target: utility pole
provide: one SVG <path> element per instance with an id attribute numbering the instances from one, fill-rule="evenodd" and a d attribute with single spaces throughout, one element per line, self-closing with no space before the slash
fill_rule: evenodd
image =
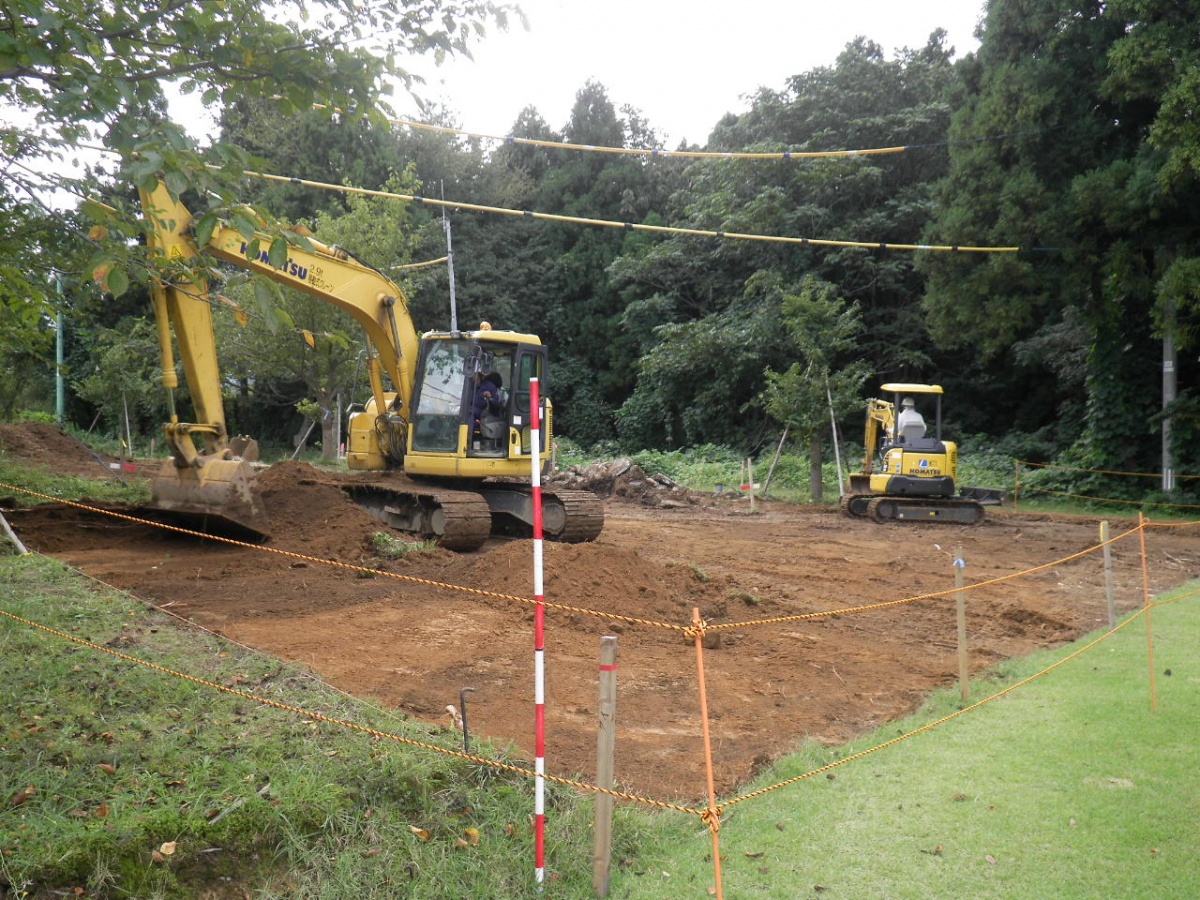
<path id="1" fill-rule="evenodd" d="M 55 374 L 56 396 L 56 421 L 61 426 L 65 423 L 65 391 L 63 371 L 64 367 L 64 343 L 65 315 L 63 311 L 64 300 L 61 273 L 56 272 L 54 276 L 55 289 L 58 296 L 58 308 L 56 316 L 56 367 Z"/>
<path id="2" fill-rule="evenodd" d="M 1165 311 L 1165 325 L 1163 341 L 1162 374 L 1162 405 L 1164 413 L 1162 421 L 1162 489 L 1164 493 L 1172 493 L 1176 488 L 1171 430 L 1171 417 L 1168 411 L 1175 401 L 1177 394 L 1177 350 L 1174 337 L 1175 309 L 1173 300 L 1168 300 Z"/>

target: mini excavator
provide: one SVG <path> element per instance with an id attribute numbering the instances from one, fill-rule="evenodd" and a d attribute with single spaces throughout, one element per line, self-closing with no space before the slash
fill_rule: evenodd
<path id="1" fill-rule="evenodd" d="M 893 396 L 891 400 L 869 398 L 867 405 L 862 473 L 849 475 L 849 489 L 841 498 L 841 509 L 851 517 L 872 519 L 876 521 L 931 522 L 974 524 L 983 521 L 986 505 L 1000 505 L 1003 501 L 1004 492 L 989 488 L 959 487 L 957 483 L 958 449 L 956 444 L 942 439 L 942 386 L 911 383 L 887 383 L 880 388 Z M 927 434 L 928 427 L 916 407 L 914 396 L 934 401 L 934 423 L 932 435 Z"/>
<path id="2" fill-rule="evenodd" d="M 286 260 L 267 252 L 275 237 L 262 231 L 253 235 L 222 221 L 193 231 L 191 213 L 162 181 L 140 192 L 150 249 L 168 259 L 199 261 L 207 255 L 297 289 L 347 312 L 366 332 L 371 397 L 349 419 L 347 463 L 353 474 L 336 481 L 343 491 L 390 527 L 455 550 L 478 549 L 491 534 L 530 535 L 534 518 L 531 475 L 531 379 L 546 391 L 547 349 L 536 335 L 491 329 L 485 322 L 478 330 L 417 333 L 402 290 L 381 272 L 343 250 L 306 237 L 288 243 Z M 152 486 L 153 508 L 206 530 L 236 529 L 264 539 L 270 529 L 256 481 L 257 443 L 246 438 L 230 438 L 227 431 L 208 283 L 156 282 L 151 287 L 165 384 L 171 397 L 171 421 L 164 427 L 171 458 L 164 462 Z M 590 491 L 542 491 L 542 520 L 546 539 L 577 543 L 596 539 L 603 526 L 603 503 Z M 173 389 L 178 386 L 172 336 L 179 353 L 195 412 L 195 422 L 181 422 L 175 410 Z M 552 406 L 544 393 L 540 402 L 541 442 L 538 464 L 543 471 L 550 461 Z M 480 417 L 475 406 L 476 386 L 482 377 L 494 377 L 504 388 Z"/>

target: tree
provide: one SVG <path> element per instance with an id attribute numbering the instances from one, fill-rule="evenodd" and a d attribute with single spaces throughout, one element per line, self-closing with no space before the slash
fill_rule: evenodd
<path id="1" fill-rule="evenodd" d="M 930 278 L 925 303 L 934 337 L 947 346 L 970 348 L 991 364 L 1012 358 L 1034 376 L 1035 390 L 1000 396 L 992 407 L 1007 419 L 1056 385 L 1046 374 L 1065 370 L 1069 361 L 1086 353 L 1084 381 L 1068 383 L 1079 395 L 1059 395 L 1059 421 L 1077 421 L 1067 459 L 1075 466 L 1140 471 L 1155 468 L 1160 414 L 1153 410 L 1162 350 L 1154 338 L 1169 331 L 1187 347 L 1200 293 L 1196 247 L 1200 200 L 1185 98 L 1193 95 L 1197 56 L 1194 25 L 1199 3 L 991 0 L 978 57 L 964 69 L 964 96 L 954 122 L 951 171 L 939 189 L 938 213 L 926 239 L 937 243 L 1020 245 L 1022 254 L 929 256 L 925 269 Z M 1192 403 L 1185 389 L 1174 412 L 1184 414 Z"/>
<path id="2" fill-rule="evenodd" d="M 931 191 L 946 163 L 945 150 L 930 146 L 943 137 L 950 115 L 950 91 L 956 82 L 950 51 L 940 30 L 920 50 L 905 50 L 889 61 L 877 44 L 861 38 L 849 43 L 833 65 L 791 77 L 783 91 L 761 88 L 744 117 L 725 117 L 713 132 L 710 150 L 781 154 L 785 151 L 832 151 L 913 144 L 925 147 L 900 154 L 812 159 L 739 159 L 698 161 L 686 169 L 684 186 L 672 196 L 672 223 L 699 230 L 913 244 L 931 214 Z M 625 323 L 642 323 L 651 312 L 676 325 L 656 331 L 663 344 L 645 351 L 645 328 L 636 336 L 644 351 L 638 385 L 621 416 L 624 430 L 651 408 L 642 382 L 651 371 L 659 379 L 672 377 L 660 360 L 686 349 L 678 342 L 722 322 L 735 329 L 737 315 L 759 319 L 758 311 L 745 309 L 749 296 L 775 306 L 760 317 L 779 319 L 780 293 L 797 293 L 806 276 L 815 276 L 856 307 L 863 323 L 854 350 L 883 380 L 915 376 L 931 368 L 928 337 L 918 306 L 923 284 L 911 254 L 861 247 L 822 249 L 770 242 L 703 239 L 683 235 L 638 247 L 611 266 L 612 279 L 626 301 Z M 727 431 L 732 420 L 746 427 L 737 442 L 749 442 L 761 423 L 751 416 L 720 417 L 751 404 L 764 389 L 765 371 L 739 384 L 740 394 L 706 410 L 711 419 L 694 432 Z M 776 372 L 789 369 L 791 346 L 775 365 Z M 666 391 L 670 396 L 687 389 L 683 383 Z M 765 291 L 763 285 L 790 286 Z"/>
<path id="3" fill-rule="evenodd" d="M 764 401 L 768 413 L 791 429 L 795 436 L 810 445 L 810 486 L 813 499 L 819 501 L 823 496 L 821 435 L 829 424 L 831 414 L 839 416 L 861 407 L 860 391 L 872 368 L 862 359 L 854 360 L 843 366 L 846 355 L 854 353 L 863 328 L 859 308 L 837 296 L 833 286 L 810 275 L 801 284 L 797 293 L 786 292 L 782 299 L 783 320 L 793 340 L 799 359 L 783 372 L 767 369 Z"/>
<path id="4" fill-rule="evenodd" d="M 143 434 L 145 425 L 158 424 L 168 420 L 165 399 L 159 384 L 160 369 L 157 337 L 153 325 L 144 319 L 128 318 L 121 321 L 117 327 L 98 330 L 90 369 L 79 373 L 71 380 L 71 387 L 82 399 L 94 405 L 105 424 L 118 434 L 124 435 L 127 430 Z"/>
<path id="5" fill-rule="evenodd" d="M 759 444 L 768 425 L 759 399 L 767 369 L 787 367 L 793 348 L 781 321 L 782 292 L 778 281 L 765 277 L 751 280 L 741 300 L 722 311 L 695 320 L 662 325 L 656 329 L 657 344 L 639 360 L 637 387 L 617 413 L 618 433 L 623 443 L 632 447 L 670 449 L 711 443 L 748 450 Z"/>
<path id="6" fill-rule="evenodd" d="M 241 147 L 254 156 L 268 173 L 339 185 L 348 184 L 377 190 L 392 172 L 403 168 L 405 161 L 390 129 L 377 127 L 365 119 L 330 116 L 316 109 L 286 113 L 275 100 L 243 99 L 222 111 L 220 122 L 221 142 Z M 344 194 L 286 182 L 248 179 L 241 189 L 240 201 L 260 206 L 276 217 L 294 222 L 313 220 L 319 210 L 343 212 L 349 207 Z"/>
<path id="7" fill-rule="evenodd" d="M 635 346 L 620 332 L 624 299 L 609 281 L 608 268 L 618 256 L 645 242 L 622 228 L 544 222 L 534 231 L 520 223 L 524 238 L 518 246 L 535 247 L 542 261 L 511 271 L 522 283 L 503 285 L 517 295 L 530 294 L 545 305 L 535 323 L 544 340 L 553 346 L 555 357 L 552 386 L 560 431 L 585 444 L 612 438 L 614 409 L 627 397 L 633 385 Z M 662 203 L 662 182 L 649 177 L 650 166 L 633 155 L 557 151 L 549 158 L 523 147 L 500 158 L 511 171 L 537 177 L 527 199 L 532 208 L 549 213 L 618 222 L 643 222 Z M 619 116 L 603 85 L 590 81 L 579 91 L 562 137 L 570 143 L 625 148 L 629 139 L 642 144 L 654 141 L 653 132 L 635 111 L 627 109 Z M 537 130 L 540 120 L 524 113 L 520 125 Z"/>
<path id="8" fill-rule="evenodd" d="M 0 257 L 27 273 L 49 273 L 51 266 L 77 277 L 96 271 L 106 289 L 121 294 L 131 278 L 145 280 L 148 269 L 136 250 L 136 216 L 123 201 L 124 187 L 113 192 L 111 211 L 92 203 L 88 208 L 97 223 L 92 229 L 55 210 L 46 195 L 51 188 L 96 195 L 96 183 L 52 174 L 54 160 L 85 143 L 97 143 L 118 156 L 117 177 L 141 183 L 163 171 L 176 193 L 188 186 L 219 193 L 218 206 L 237 200 L 230 186 L 248 162 L 246 153 L 219 144 L 202 154 L 168 118 L 167 85 L 223 109 L 241 100 L 274 100 L 285 115 L 309 110 L 313 101 L 345 110 L 350 119 L 368 118 L 381 123 L 385 108 L 379 105 L 394 80 L 413 85 L 403 61 L 409 55 L 468 53 L 468 44 L 491 22 L 506 28 L 510 8 L 487 0 L 372 0 L 348 5 L 327 0 L 281 5 L 248 0 L 221 3 L 133 1 L 113 5 L 73 0 L 13 0 L 0 9 L 0 104 L 23 111 L 36 120 L 36 127 L 0 132 L 0 159 L 6 175 L 0 186 L 0 208 L 23 219 L 23 227 L 0 232 Z M 49 277 L 0 278 L 0 302 L 12 310 L 46 305 Z M 72 243 L 51 240 L 53 223 Z"/>

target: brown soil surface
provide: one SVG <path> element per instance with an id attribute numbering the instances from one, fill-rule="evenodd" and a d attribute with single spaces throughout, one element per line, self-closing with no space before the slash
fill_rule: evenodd
<path id="1" fill-rule="evenodd" d="M 605 531 L 594 544 L 545 546 L 547 769 L 552 775 L 593 777 L 596 742 L 599 638 L 619 634 L 616 771 L 621 788 L 665 800 L 695 801 L 705 786 L 695 646 L 679 632 L 631 620 L 687 625 L 694 607 L 709 624 L 749 622 L 893 601 L 954 588 L 951 550 L 961 545 L 967 585 L 1039 567 L 1097 545 L 1099 521 L 998 509 L 981 526 L 878 524 L 846 518 L 832 510 L 758 501 L 752 514 L 746 498 L 684 496 L 669 503 L 609 498 Z M 220 544 L 60 506 L 5 513 L 26 545 L 235 640 L 310 667 L 342 689 L 449 726 L 446 710 L 468 686 L 470 732 L 503 741 L 521 759 L 533 752 L 533 543 L 492 540 L 478 553 L 440 551 L 381 562 L 370 545 L 378 524 L 302 464 L 285 462 L 263 472 L 264 497 L 275 535 L 261 548 Z M 805 738 L 838 743 L 913 710 L 932 688 L 953 684 L 957 676 L 955 602 L 949 595 L 850 614 L 730 628 L 704 654 L 717 789 L 725 793 Z M 972 670 L 1068 641 L 1107 621 L 1101 554 L 1096 553 L 967 594 Z M 1147 537 L 1151 590 L 1160 591 L 1200 575 L 1200 529 L 1154 528 Z M 84 447 L 22 426 L 3 426 L 0 445 L 59 470 L 99 468 Z M 1117 608 L 1126 612 L 1143 602 L 1139 545 L 1134 537 L 1113 545 Z M 363 567 L 375 572 L 334 567 L 322 559 Z M 1114 535 L 1136 523 L 1114 522 Z"/>

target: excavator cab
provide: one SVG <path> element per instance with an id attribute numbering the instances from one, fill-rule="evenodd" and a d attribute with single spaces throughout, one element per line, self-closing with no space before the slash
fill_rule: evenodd
<path id="1" fill-rule="evenodd" d="M 446 475 L 451 462 L 459 477 L 486 477 L 495 475 L 526 476 L 529 470 L 530 381 L 534 376 L 544 380 L 546 349 L 534 335 L 488 330 L 466 333 L 432 333 L 424 335 L 413 393 L 412 426 L 403 468 L 412 475 Z"/>
<path id="2" fill-rule="evenodd" d="M 451 479 L 482 479 L 492 477 L 528 477 L 530 466 L 531 380 L 536 377 L 545 385 L 546 349 L 536 336 L 517 332 L 482 329 L 472 332 L 430 332 L 422 336 L 413 380 L 410 406 L 406 409 L 395 393 L 386 393 L 389 413 L 379 416 L 374 398 L 350 420 L 349 468 L 371 471 L 400 468 L 412 476 Z M 542 455 L 549 440 L 549 402 L 543 399 L 541 416 L 544 421 Z M 483 402 L 483 391 L 491 395 Z"/>

